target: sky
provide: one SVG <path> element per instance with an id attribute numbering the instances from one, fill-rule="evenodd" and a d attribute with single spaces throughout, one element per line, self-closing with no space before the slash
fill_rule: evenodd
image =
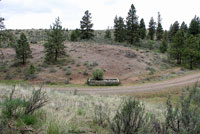
<path id="1" fill-rule="evenodd" d="M 178 20 L 181 24 L 183 20 L 189 25 L 190 21 L 195 15 L 200 16 L 200 0 L 1 0 L 0 5 L 0 16 L 5 18 L 5 24 L 7 29 L 30 29 L 49 28 L 55 20 L 55 18 L 59 16 L 61 21 L 64 28 L 73 29 L 80 28 L 80 21 L 83 16 L 85 11 L 88 10 L 92 15 L 92 21 L 94 24 L 94 29 L 97 30 L 106 29 L 109 27 L 113 27 L 114 23 L 113 21 L 116 15 L 125 18 L 127 17 L 127 13 L 133 3 L 136 9 L 136 14 L 139 18 L 138 17 L 139 22 L 141 18 L 144 18 L 147 29 L 151 17 L 154 17 L 155 22 L 157 19 L 158 11 L 161 14 L 163 29 L 168 30 L 171 24 Z"/>

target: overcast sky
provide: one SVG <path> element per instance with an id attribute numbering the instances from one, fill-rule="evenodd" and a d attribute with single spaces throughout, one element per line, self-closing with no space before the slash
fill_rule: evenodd
<path id="1" fill-rule="evenodd" d="M 63 27 L 70 29 L 80 28 L 80 21 L 86 10 L 92 13 L 92 21 L 94 24 L 94 29 L 106 29 L 108 26 L 112 28 L 114 17 L 117 15 L 126 18 L 126 17 L 132 3 L 136 7 L 137 13 L 136 13 L 139 17 L 139 19 L 144 18 L 147 28 L 150 19 L 152 15 L 157 22 L 157 12 L 160 11 L 162 19 L 162 24 L 165 29 L 169 29 L 170 24 L 174 23 L 177 19 L 180 23 L 184 20 L 188 25 L 191 20 L 195 15 L 200 16 L 200 0 L 2 0 L 0 3 L 0 16 L 5 17 L 5 24 L 7 29 L 20 29 L 43 28 L 49 28 L 51 24 L 55 21 L 55 18 L 59 16 L 62 22 Z"/>

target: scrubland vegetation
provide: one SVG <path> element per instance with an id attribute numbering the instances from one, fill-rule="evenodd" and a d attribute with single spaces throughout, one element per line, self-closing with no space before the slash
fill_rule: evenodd
<path id="1" fill-rule="evenodd" d="M 154 103 L 143 98 L 137 99 L 133 97 L 108 95 L 109 96 L 82 94 L 75 90 L 71 92 L 52 90 L 47 90 L 40 88 L 34 88 L 29 85 L 7 86 L 1 87 L 1 103 L 0 108 L 1 112 L 0 125 L 0 129 L 1 133 L 46 133 L 50 134 L 65 133 L 113 133 L 117 134 L 136 133 L 150 133 L 154 134 L 156 133 L 160 134 L 173 133 L 184 133 L 188 134 L 193 133 L 199 133 L 199 124 L 200 126 L 199 117 L 199 97 L 200 89 L 197 84 L 191 88 L 184 89 L 180 97 L 176 96 L 178 101 L 172 101 L 170 96 L 166 98 L 166 102 L 158 103 L 160 102 Z"/>
<path id="2" fill-rule="evenodd" d="M 147 28 L 143 18 L 138 21 L 139 17 L 137 15 L 135 6 L 132 4 L 126 19 L 120 16 L 115 16 L 113 29 L 108 27 L 106 30 L 93 30 L 92 15 L 87 9 L 80 22 L 80 28 L 73 30 L 66 29 L 61 25 L 61 21 L 59 17 L 55 19 L 55 23 L 51 24 L 50 29 L 12 30 L 5 30 L 4 19 L 0 17 L 0 126 L 0 134 L 8 134 L 12 133 L 17 134 L 44 134 L 63 134 L 67 133 L 104 134 L 180 134 L 200 134 L 200 111 L 199 107 L 200 89 L 198 83 L 193 87 L 181 90 L 173 88 L 171 92 L 163 92 L 142 94 L 124 92 L 124 95 L 103 95 L 82 93 L 77 90 L 77 86 L 88 88 L 86 85 L 89 78 L 97 80 L 101 80 L 105 78 L 120 78 L 121 84 L 142 84 L 146 82 L 156 82 L 188 74 L 197 72 L 200 65 L 200 20 L 198 16 L 195 16 L 188 25 L 183 21 L 180 26 L 178 20 L 171 25 L 169 30 L 163 30 L 161 14 L 159 11 L 157 21 L 152 17 Z M 64 86 L 67 85 L 74 87 L 74 91 L 59 90 L 50 88 L 37 88 L 39 83 L 50 85 Z M 34 88 L 27 83 L 35 84 L 36 88 Z"/>

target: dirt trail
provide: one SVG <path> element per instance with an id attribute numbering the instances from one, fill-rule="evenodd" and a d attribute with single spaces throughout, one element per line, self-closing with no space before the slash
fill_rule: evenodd
<path id="1" fill-rule="evenodd" d="M 198 73 L 186 75 L 187 76 L 178 77 L 173 79 L 160 82 L 143 84 L 139 85 L 129 86 L 109 87 L 91 87 L 87 88 L 73 87 L 59 88 L 55 88 L 49 87 L 45 89 L 49 89 L 64 90 L 70 91 L 74 91 L 77 90 L 77 91 L 82 93 L 97 94 L 117 94 L 128 93 L 143 92 L 147 92 L 163 90 L 167 88 L 179 87 L 186 86 L 190 85 L 198 81 L 199 81 L 200 77 L 200 72 L 198 72 Z"/>

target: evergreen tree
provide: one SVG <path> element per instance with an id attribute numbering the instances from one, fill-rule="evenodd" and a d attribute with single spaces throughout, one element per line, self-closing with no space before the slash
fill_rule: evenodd
<path id="1" fill-rule="evenodd" d="M 192 68 L 193 70 L 193 66 L 196 64 L 197 64 L 198 59 L 200 51 L 199 50 L 199 45 L 197 39 L 197 38 L 192 35 L 190 36 L 186 39 L 184 54 L 184 58 L 189 65 L 191 70 Z"/>
<path id="2" fill-rule="evenodd" d="M 74 42 L 79 40 L 80 38 L 80 36 L 81 34 L 79 29 L 75 29 L 77 30 L 73 30 L 70 35 L 70 40 Z"/>
<path id="3" fill-rule="evenodd" d="M 127 37 L 126 35 L 127 39 L 126 39 L 128 43 L 133 44 L 134 44 L 139 41 L 139 32 L 138 17 L 136 15 L 136 10 L 133 4 L 131 5 L 131 9 L 129 10 L 128 15 L 126 19 Z"/>
<path id="4" fill-rule="evenodd" d="M 161 53 L 165 53 L 167 51 L 168 47 L 167 41 L 165 40 L 163 40 L 160 46 L 160 51 Z"/>
<path id="5" fill-rule="evenodd" d="M 4 18 L 0 17 L 0 47 L 1 47 L 4 36 L 4 34 L 2 30 L 5 29 L 5 26 L 3 22 L 4 20 Z M 1 1 L 2 0 L 0 0 L 0 1 Z"/>
<path id="6" fill-rule="evenodd" d="M 178 30 L 178 31 L 175 35 L 171 44 L 169 52 L 170 56 L 172 59 L 176 59 L 177 60 L 177 64 L 181 64 L 182 62 L 184 49 L 185 39 L 184 32 L 182 30 Z"/>
<path id="7" fill-rule="evenodd" d="M 195 16 L 191 21 L 189 28 L 189 33 L 195 36 L 199 34 L 200 34 L 200 21 L 199 17 Z"/>
<path id="8" fill-rule="evenodd" d="M 183 32 L 184 30 L 184 33 L 187 33 L 188 29 L 187 24 L 183 21 L 180 28 Z"/>
<path id="9" fill-rule="evenodd" d="M 105 35 L 104 38 L 107 39 L 111 39 L 111 30 L 109 28 L 105 31 Z"/>
<path id="10" fill-rule="evenodd" d="M 161 16 L 159 11 L 158 14 L 158 19 L 156 32 L 157 40 L 161 40 L 163 36 L 163 30 L 161 22 L 162 21 Z"/>
<path id="11" fill-rule="evenodd" d="M 25 34 L 23 33 L 21 33 L 20 38 L 17 42 L 17 44 L 15 48 L 16 54 L 16 58 L 22 61 L 22 64 L 26 64 L 26 60 L 31 57 L 31 53 L 32 53 L 30 49 L 30 46 Z"/>
<path id="12" fill-rule="evenodd" d="M 154 40 L 155 31 L 155 27 L 156 23 L 153 18 L 152 16 L 149 23 L 149 33 L 148 34 L 151 40 Z"/>
<path id="13" fill-rule="evenodd" d="M 122 17 L 120 17 L 118 19 L 117 15 L 114 20 L 114 33 L 115 41 L 118 42 L 124 42 L 126 37 L 125 27 L 124 20 Z"/>
<path id="14" fill-rule="evenodd" d="M 3 22 L 4 20 L 4 18 L 0 17 L 0 30 L 5 29 L 5 26 Z"/>
<path id="15" fill-rule="evenodd" d="M 59 17 L 55 19 L 55 23 L 53 23 L 53 26 L 50 26 L 50 30 L 51 31 L 47 32 L 47 41 L 44 45 L 45 49 L 45 55 L 46 61 L 52 62 L 57 61 L 58 57 L 65 55 L 65 50 L 64 41 L 66 40 L 66 36 L 64 32 L 64 30 L 61 25 L 61 21 L 60 21 Z"/>
<path id="16" fill-rule="evenodd" d="M 179 22 L 177 21 L 175 21 L 173 25 L 170 26 L 169 35 L 168 36 L 170 41 L 172 41 L 172 40 L 174 37 L 176 33 L 179 29 Z"/>
<path id="17" fill-rule="evenodd" d="M 168 32 L 169 31 L 165 30 L 163 36 L 163 41 L 164 39 L 167 43 L 169 39 L 168 38 Z"/>
<path id="18" fill-rule="evenodd" d="M 144 39 L 146 36 L 146 28 L 145 23 L 143 17 L 140 21 L 139 30 L 139 34 L 141 39 Z"/>
<path id="19" fill-rule="evenodd" d="M 92 20 L 91 22 L 92 16 L 91 18 L 91 13 L 89 13 L 88 9 L 86 12 L 85 10 L 85 15 L 83 17 L 81 22 L 80 20 L 81 34 L 81 39 L 87 39 L 88 40 L 93 38 L 94 36 L 93 31 L 95 30 L 92 29 L 93 25 Z"/>

